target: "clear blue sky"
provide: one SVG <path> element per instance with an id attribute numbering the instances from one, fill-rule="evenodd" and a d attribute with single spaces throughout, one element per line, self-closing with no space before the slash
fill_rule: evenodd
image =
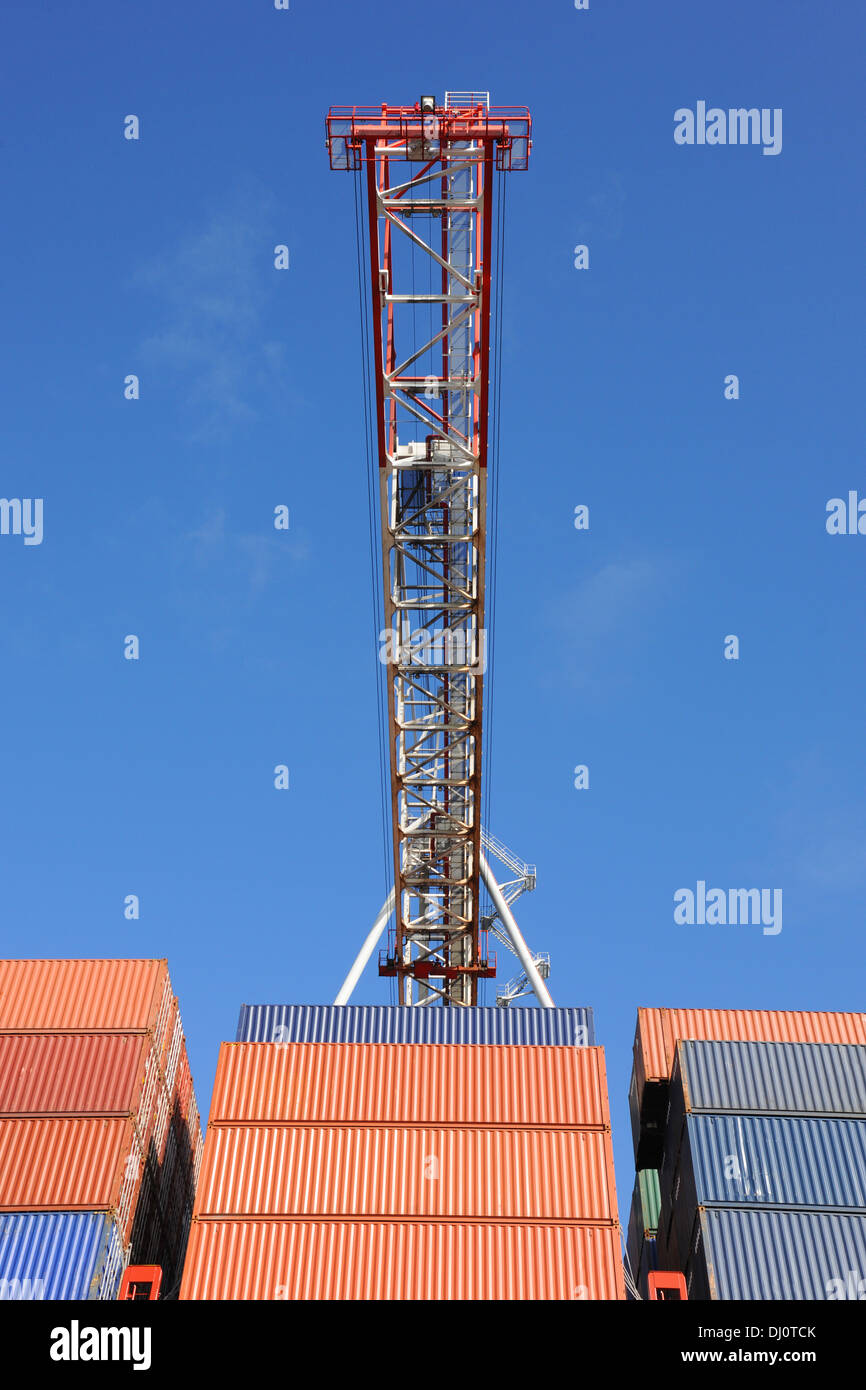
<path id="1" fill-rule="evenodd" d="M 866 536 L 829 537 L 826 500 L 866 486 L 861 429 L 863 359 L 862 12 L 790 0 L 648 3 L 440 4 L 293 2 L 284 14 L 266 0 L 16 4 L 2 19 L 3 497 L 44 498 L 44 543 L 0 535 L 3 754 L 0 829 L 3 955 L 168 955 L 205 1110 L 220 1040 L 233 1037 L 240 1002 L 330 1001 L 383 895 L 351 179 L 328 171 L 322 119 L 331 102 L 413 101 L 423 91 L 490 88 L 495 102 L 528 104 L 536 121 L 532 167 L 509 184 L 492 829 L 539 868 L 539 890 L 519 906 L 530 943 L 551 952 L 555 1001 L 593 1004 L 608 1063 L 622 1209 L 632 1186 L 627 1091 L 636 1005 L 863 1009 L 864 836 L 863 730 Z M 783 930 L 675 925 L 672 894 L 702 879 L 711 886 L 782 888 Z M 783 108 L 783 149 L 676 146 L 673 112 L 697 104 Z M 388 1002 L 387 986 L 370 974 L 357 1001 Z M 292 509 L 288 535 L 270 525 L 277 503 Z M 273 270 L 273 246 L 290 245 L 291 270 Z M 291 767 L 291 791 L 273 789 L 275 764 Z M 123 400 L 126 374 L 141 376 L 141 400 Z M 576 243 L 590 245 L 590 271 L 572 268 Z M 575 504 L 591 506 L 589 532 L 572 527 Z M 140 636 L 141 660 L 123 660 L 125 635 Z M 573 790 L 575 764 L 589 764 L 590 790 Z M 722 659 L 727 633 L 741 638 L 740 661 Z M 128 113 L 141 117 L 140 141 L 122 138 Z M 723 399 L 726 374 L 740 376 L 740 400 Z M 125 921 L 123 901 L 140 894 L 141 919 Z"/>

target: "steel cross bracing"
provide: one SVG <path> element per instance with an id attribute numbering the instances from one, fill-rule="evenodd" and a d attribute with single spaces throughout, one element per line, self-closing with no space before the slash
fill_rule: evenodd
<path id="1" fill-rule="evenodd" d="M 427 97 L 416 108 L 334 108 L 327 121 L 331 166 L 366 172 L 384 607 L 381 659 L 386 663 L 396 920 L 391 947 L 380 958 L 380 973 L 399 977 L 401 1003 L 475 1004 L 478 978 L 495 974 L 495 960 L 486 954 L 479 921 L 483 682 L 486 653 L 485 576 L 494 171 L 527 166 L 530 118 L 525 110 L 490 110 L 483 100 L 466 109 L 438 106 Z"/>

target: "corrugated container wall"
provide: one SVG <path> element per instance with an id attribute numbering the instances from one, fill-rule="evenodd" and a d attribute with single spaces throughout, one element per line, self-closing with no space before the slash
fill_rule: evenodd
<path id="1" fill-rule="evenodd" d="M 0 1211 L 97 1209 L 116 1212 L 124 1226 L 131 1218 L 137 1186 L 141 1175 L 141 1156 L 132 1119 L 108 1118 L 65 1118 L 21 1118 L 0 1120 Z"/>
<path id="2" fill-rule="evenodd" d="M 810 1211 L 717 1209 L 702 1211 L 686 1255 L 685 1272 L 688 1297 L 693 1300 L 863 1300 L 866 1296 L 866 1216 Z"/>
<path id="3" fill-rule="evenodd" d="M 850 1276 L 866 1295 L 863 1231 L 866 1226 L 866 1045 L 856 1039 L 860 1031 L 860 1015 L 744 1015 L 706 1011 L 682 1011 L 684 1019 L 669 1020 L 666 1048 L 679 1029 L 774 1033 L 804 1041 L 744 1038 L 680 1039 L 663 1064 L 672 1071 L 659 1135 L 663 1143 L 658 1256 L 661 1267 L 685 1272 L 689 1299 L 821 1299 L 853 1296 L 839 1291 Z M 641 1151 L 648 1142 L 649 1093 L 665 1083 L 646 1081 L 641 1119 Z"/>
<path id="4" fill-rule="evenodd" d="M 73 1034 L 65 1033 L 0 1033 L 0 1117 L 90 1114 L 123 1115 L 136 1112 L 140 1126 L 147 1121 L 141 1109 L 151 1043 L 148 1034 L 136 1033 Z"/>
<path id="5" fill-rule="evenodd" d="M 196 1202 L 196 1213 L 205 1216 L 252 1216 L 390 1218 L 440 1218 L 603 1222 L 611 1220 L 614 1191 L 613 1164 L 609 1131 L 593 1130 L 452 1127 L 299 1126 L 215 1126 L 209 1134 Z"/>
<path id="6" fill-rule="evenodd" d="M 60 1259 L 65 1248 L 70 1262 L 68 1278 L 57 1265 L 56 1278 L 72 1287 L 90 1256 L 89 1233 L 104 1230 L 105 1267 L 100 1274 L 98 1250 L 89 1277 L 98 1297 L 114 1297 L 121 1270 L 129 1258 L 162 1264 L 166 1289 L 175 1285 L 180 1273 L 203 1144 L 178 1005 L 164 960 L 0 960 L 0 1208 L 10 1232 L 24 1232 L 15 1248 L 33 1261 L 30 1276 L 19 1262 L 14 1279 L 42 1278 L 40 1261 Z M 37 1219 L 48 1212 L 57 1215 L 54 1224 Z"/>
<path id="7" fill-rule="evenodd" d="M 595 1046 L 593 1009 L 579 1007 L 546 1009 L 532 1008 L 396 1008 L 389 1006 L 276 1005 L 242 1005 L 236 1038 L 237 1042 L 412 1044 L 529 1044 L 575 1046 Z"/>
<path id="8" fill-rule="evenodd" d="M 640 1008 L 638 1012 L 629 1100 L 637 1167 L 659 1167 L 661 1162 L 662 1140 L 668 1101 L 668 1084 L 674 1062 L 676 1045 L 679 1040 L 713 1040 L 847 1044 L 866 1044 L 866 1013 L 848 1013 L 698 1009 L 662 1009 Z"/>
<path id="9" fill-rule="evenodd" d="M 609 1125 L 609 1107 L 601 1049 L 455 1045 L 253 1044 L 226 1043 L 221 1046 L 210 1113 L 210 1122 L 398 1123 L 455 1124 L 487 1123 L 501 1125 Z"/>
<path id="10" fill-rule="evenodd" d="M 597 1047 L 495 1044 L 486 1043 L 235 1043 L 221 1048 L 203 1165 L 180 1298 L 619 1298 L 624 1297 L 604 1060 Z M 378 1020 L 377 1031 L 399 1037 L 396 1021 Z"/>
<path id="11" fill-rule="evenodd" d="M 112 1299 L 116 1297 L 122 1270 L 122 1250 L 114 1221 L 105 1213 L 17 1213 L 0 1215 L 0 1300 L 66 1300 Z"/>
<path id="12" fill-rule="evenodd" d="M 171 990 L 166 960 L 113 960 L 55 959 L 51 960 L 0 960 L 0 1029 L 15 1032 L 38 1030 L 45 1031 L 159 1030 L 161 1019 L 167 1016 L 171 1003 Z"/>
<path id="13" fill-rule="evenodd" d="M 664 1249 L 675 1255 L 688 1247 L 699 1207 L 721 1206 L 835 1209 L 866 1214 L 866 1121 L 795 1116 L 702 1114 L 688 1116 L 678 1151 L 667 1156 L 662 1176 L 661 1230 Z"/>
<path id="14" fill-rule="evenodd" d="M 728 1041 L 679 1042 L 672 1071 L 669 1106 L 669 1121 L 686 1112 L 725 1112 L 767 1114 L 800 1114 L 866 1118 L 866 1046 L 851 1044 L 779 1043 Z"/>
<path id="15" fill-rule="evenodd" d="M 295 1222 L 238 1220 L 193 1222 L 180 1299 L 395 1300 L 611 1300 L 624 1298 L 618 1227 L 477 1222 Z"/>

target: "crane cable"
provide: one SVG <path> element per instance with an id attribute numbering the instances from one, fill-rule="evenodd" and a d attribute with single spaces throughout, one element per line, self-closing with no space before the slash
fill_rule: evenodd
<path id="1" fill-rule="evenodd" d="M 490 400 L 493 404 L 491 437 L 492 445 L 488 467 L 489 497 L 489 565 L 490 581 L 487 586 L 486 667 L 484 674 L 485 708 L 484 721 L 482 795 L 483 817 L 489 829 L 491 824 L 490 805 L 492 790 L 493 711 L 496 625 L 494 619 L 495 615 L 498 571 L 501 433 L 500 422 L 502 395 L 502 352 L 504 285 L 505 205 L 506 180 L 500 171 L 496 199 L 494 231 L 495 258 L 492 270 L 495 274 L 494 317 L 494 348 L 491 358 Z M 492 906 L 485 892 L 485 915 L 492 915 Z"/>
<path id="2" fill-rule="evenodd" d="M 385 668 L 379 658 L 378 650 L 380 623 L 384 615 L 379 603 L 383 594 L 381 557 L 379 547 L 377 470 L 375 466 L 375 395 L 371 373 L 371 325 L 364 270 L 369 250 L 368 239 L 365 234 L 359 186 L 363 171 L 362 164 L 353 183 L 362 367 L 362 402 L 367 482 L 369 556 L 372 585 L 371 595 L 374 657 L 376 673 L 376 694 L 380 783 L 381 823 L 383 858 L 383 893 L 386 898 L 394 881 L 389 869 L 391 855 L 386 806 L 386 783 L 388 778 L 385 729 L 387 693 L 385 687 Z M 372 370 L 380 370 L 381 364 L 375 363 Z"/>
<path id="3" fill-rule="evenodd" d="M 632 1269 L 629 1254 L 622 1227 L 620 1227 L 620 1240 L 623 1258 L 623 1270 L 625 1283 L 627 1290 L 632 1296 L 635 1301 L 644 1301 L 636 1282 L 635 1273 Z"/>

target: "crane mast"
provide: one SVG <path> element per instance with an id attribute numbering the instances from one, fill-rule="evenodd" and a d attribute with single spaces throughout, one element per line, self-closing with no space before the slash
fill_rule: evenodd
<path id="1" fill-rule="evenodd" d="M 475 1005 L 479 978 L 496 974 L 480 925 L 482 719 L 486 657 L 485 560 L 490 393 L 494 175 L 528 166 L 531 123 L 526 108 L 490 108 L 487 93 L 424 97 L 413 107 L 332 107 L 326 122 L 331 168 L 353 171 L 364 180 L 369 254 L 376 456 L 384 588 L 380 659 L 385 663 L 394 877 L 394 928 L 388 948 L 380 954 L 380 974 L 398 977 L 401 1004 Z"/>

